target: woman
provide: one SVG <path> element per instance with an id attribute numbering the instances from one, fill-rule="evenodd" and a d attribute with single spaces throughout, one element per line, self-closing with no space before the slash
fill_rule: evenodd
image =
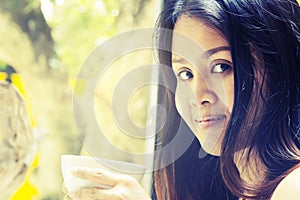
<path id="1" fill-rule="evenodd" d="M 300 199 L 300 149 L 300 58 L 299 54 L 300 40 L 300 8 L 295 0 L 170 0 L 165 2 L 165 7 L 159 19 L 157 35 L 159 51 L 159 60 L 161 64 L 172 67 L 173 75 L 162 73 L 163 85 L 176 77 L 176 89 L 175 94 L 161 87 L 160 91 L 164 96 L 160 101 L 169 112 L 168 123 L 159 134 L 156 149 L 161 149 L 173 139 L 179 128 L 175 126 L 179 124 L 182 118 L 191 131 L 197 138 L 178 160 L 172 153 L 163 151 L 156 157 L 156 170 L 154 174 L 154 182 L 157 199 L 270 199 Z M 75 198 L 92 199 L 150 199 L 138 184 L 130 177 L 79 170 L 73 173 L 79 177 L 110 185 L 111 189 L 106 190 L 94 188 L 82 189 L 69 195 Z M 205 161 L 208 167 L 204 167 L 203 161 L 197 154 L 202 149 L 210 155 Z M 171 158 L 175 162 L 165 167 L 164 162 Z M 208 173 L 202 173 L 209 168 Z"/>
<path id="2" fill-rule="evenodd" d="M 178 77 L 176 93 L 178 97 L 180 106 L 179 113 L 187 123 L 207 152 L 214 155 L 220 155 L 221 171 L 222 176 L 227 186 L 236 196 L 244 198 L 263 199 L 270 198 L 275 188 L 287 172 L 299 163 L 299 138 L 296 134 L 299 129 L 299 91 L 300 80 L 299 67 L 300 57 L 298 53 L 299 45 L 299 19 L 300 11 L 295 1 L 268 1 L 170 1 L 161 17 L 160 22 L 162 28 L 172 29 L 194 40 L 203 50 L 220 49 L 206 61 L 199 60 L 200 55 L 190 56 L 188 62 L 180 56 L 161 51 L 160 60 L 166 65 L 172 64 L 173 70 Z M 202 128 L 208 125 L 217 129 L 221 129 L 219 137 L 213 138 L 213 133 L 206 133 Z M 174 36 L 171 47 L 161 45 L 160 49 L 179 49 L 182 45 L 178 44 Z M 172 194 L 158 193 L 174 199 L 180 195 L 175 190 Z M 187 85 L 190 87 L 195 99 L 188 100 Z M 195 116 L 189 117 L 186 111 L 196 109 L 192 107 L 198 107 Z M 179 188 L 176 183 L 170 183 L 169 188 Z M 169 37 L 163 34 L 159 37 L 164 41 Z M 176 164 L 175 168 L 165 169 L 166 172 L 176 171 Z M 172 179 L 157 179 L 162 186 L 163 181 Z M 215 148 L 208 148 L 211 143 L 216 143 Z M 220 92 L 220 86 L 225 91 L 225 95 Z M 196 51 L 191 49 L 185 56 Z M 222 127 L 222 123 L 226 124 L 226 130 Z M 216 78 L 214 72 L 221 74 Z M 207 71 L 203 66 L 209 68 L 211 72 Z M 191 109 L 186 101 L 190 101 Z M 159 171 L 156 177 L 161 177 Z M 159 42 L 164 45 L 168 42 Z M 188 50 L 183 49 L 181 54 Z M 218 81 L 224 83 L 218 85 Z"/>

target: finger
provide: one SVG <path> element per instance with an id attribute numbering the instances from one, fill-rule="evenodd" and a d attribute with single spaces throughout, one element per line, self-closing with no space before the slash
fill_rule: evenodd
<path id="1" fill-rule="evenodd" d="M 79 167 L 72 170 L 73 175 L 79 178 L 91 181 L 92 182 L 107 186 L 112 187 L 118 182 L 118 176 L 122 176 L 120 174 L 116 174 L 99 169 L 96 169 Z"/>
<path id="2" fill-rule="evenodd" d="M 118 193 L 114 193 L 110 191 L 112 190 L 102 189 L 97 187 L 94 187 L 90 188 L 82 188 L 72 192 L 69 194 L 72 198 L 76 199 L 93 200 L 95 199 L 100 200 L 105 200 L 110 199 L 108 200 L 121 199 L 118 197 Z"/>

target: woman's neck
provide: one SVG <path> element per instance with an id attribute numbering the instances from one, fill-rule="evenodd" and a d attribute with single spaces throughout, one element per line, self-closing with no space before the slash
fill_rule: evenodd
<path id="1" fill-rule="evenodd" d="M 258 155 L 254 151 L 250 153 L 249 158 L 250 159 L 247 159 L 249 150 L 245 149 L 235 153 L 234 160 L 235 158 L 235 163 L 239 171 L 241 179 L 251 186 L 258 186 L 262 184 L 266 176 L 266 168 L 260 159 Z"/>

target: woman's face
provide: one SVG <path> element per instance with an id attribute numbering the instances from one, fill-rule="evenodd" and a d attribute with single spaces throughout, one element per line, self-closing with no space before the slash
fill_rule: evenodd
<path id="1" fill-rule="evenodd" d="M 220 155 L 221 145 L 232 110 L 234 95 L 234 82 L 232 61 L 229 44 L 221 34 L 200 20 L 188 17 L 183 15 L 178 20 L 174 27 L 174 31 L 172 47 L 172 68 L 177 78 L 177 85 L 175 95 L 176 108 L 181 116 L 198 139 L 203 149 L 208 153 L 214 155 Z M 194 41 L 187 43 L 182 37 L 183 36 Z"/>

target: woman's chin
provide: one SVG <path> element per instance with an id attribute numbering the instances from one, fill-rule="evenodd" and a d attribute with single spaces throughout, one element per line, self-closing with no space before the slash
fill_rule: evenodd
<path id="1" fill-rule="evenodd" d="M 211 155 L 216 156 L 220 156 L 221 154 L 220 148 L 216 149 L 218 148 L 210 148 L 212 147 L 208 148 L 202 147 L 204 150 L 206 152 Z"/>
<path id="2" fill-rule="evenodd" d="M 219 143 L 215 141 L 210 141 L 206 140 L 204 141 L 200 141 L 201 146 L 202 150 L 203 150 L 208 154 L 215 156 L 220 156 L 221 154 L 221 144 L 219 144 Z"/>
<path id="3" fill-rule="evenodd" d="M 208 154 L 215 156 L 220 156 L 221 154 L 221 147 L 224 136 L 224 132 L 223 130 L 220 134 L 220 131 L 209 131 L 205 132 L 203 131 L 198 134 L 195 134 L 195 135 L 200 143 L 201 146 L 204 151 Z"/>

